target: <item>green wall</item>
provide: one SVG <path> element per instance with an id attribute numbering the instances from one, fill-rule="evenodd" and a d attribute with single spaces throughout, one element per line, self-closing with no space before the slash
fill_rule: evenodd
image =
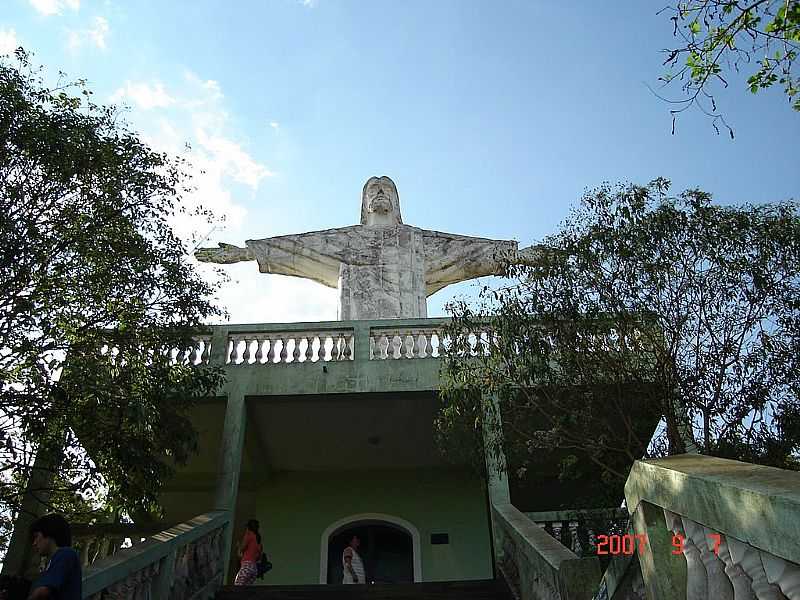
<path id="1" fill-rule="evenodd" d="M 492 570 L 489 526 L 485 493 L 480 481 L 466 472 L 445 470 L 388 471 L 350 471 L 335 473 L 298 472 L 276 473 L 255 496 L 255 516 L 260 522 L 265 548 L 275 568 L 260 582 L 266 584 L 319 584 L 321 536 L 327 528 L 340 519 L 362 513 L 382 513 L 403 519 L 413 524 L 420 532 L 422 581 L 440 581 L 492 578 Z M 430 533 L 449 533 L 448 545 L 430 545 Z M 244 523 L 249 515 L 237 514 L 237 522 Z M 237 527 L 234 540 L 241 534 Z"/>

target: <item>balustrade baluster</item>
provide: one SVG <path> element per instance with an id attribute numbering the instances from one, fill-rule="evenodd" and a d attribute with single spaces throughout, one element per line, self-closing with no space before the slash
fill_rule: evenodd
<path id="1" fill-rule="evenodd" d="M 759 551 L 745 542 L 727 537 L 728 547 L 733 563 L 739 565 L 752 582 L 751 587 L 758 600 L 785 600 L 784 596 L 779 588 L 768 581 Z"/>
<path id="2" fill-rule="evenodd" d="M 582 549 L 578 534 L 578 521 L 569 521 L 568 527 L 570 534 L 571 539 L 570 542 L 570 546 L 572 550 L 576 555 L 581 556 Z"/>
<path id="3" fill-rule="evenodd" d="M 345 351 L 344 360 L 351 360 L 353 357 L 353 351 L 354 337 L 351 335 L 344 334 L 345 344 Z"/>
<path id="4" fill-rule="evenodd" d="M 420 358 L 426 358 L 429 356 L 428 347 L 428 332 L 423 330 L 419 331 L 416 339 L 417 345 L 417 356 Z"/>
<path id="5" fill-rule="evenodd" d="M 242 364 L 249 364 L 251 356 L 251 341 L 248 337 L 243 338 L 244 342 L 243 357 Z"/>
<path id="6" fill-rule="evenodd" d="M 299 360 L 301 355 L 300 347 L 300 343 L 302 336 L 296 334 L 293 338 L 294 343 L 294 347 L 292 355 L 292 362 L 296 363 L 300 361 Z"/>
<path id="7" fill-rule="evenodd" d="M 392 354 L 391 358 L 395 359 L 399 359 L 401 357 L 400 350 L 402 343 L 400 336 L 396 334 L 393 334 L 391 339 L 392 339 L 391 343 L 392 349 Z"/>
<path id="8" fill-rule="evenodd" d="M 255 360 L 255 364 L 261 364 L 263 361 L 263 350 L 264 340 L 257 336 L 256 337 L 256 345 Z"/>
<path id="9" fill-rule="evenodd" d="M 713 551 L 714 539 L 708 536 L 701 525 L 683 516 L 682 521 L 687 537 L 698 550 L 707 575 L 707 592 L 709 597 L 721 600 L 734 600 L 734 592 L 730 581 L 724 572 L 724 564 Z M 709 541 L 713 546 L 709 549 Z"/>
<path id="10" fill-rule="evenodd" d="M 200 364 L 208 364 L 210 359 L 211 340 L 209 339 L 203 341 L 203 350 L 200 357 Z"/>
<path id="11" fill-rule="evenodd" d="M 563 522 L 559 521 L 554 521 L 551 525 L 553 533 L 553 537 L 558 541 L 561 542 L 561 534 Z"/>
<path id="12" fill-rule="evenodd" d="M 432 330 L 430 333 L 430 356 L 438 358 L 442 356 L 442 336 L 440 330 Z M 435 343 L 433 342 L 435 337 Z"/>
<path id="13" fill-rule="evenodd" d="M 594 529 L 587 528 L 587 534 L 589 549 L 596 553 L 596 535 Z"/>
<path id="14" fill-rule="evenodd" d="M 270 335 L 267 339 L 269 345 L 269 349 L 267 355 L 267 364 L 271 364 L 275 362 L 277 358 L 276 345 L 276 341 L 277 339 L 274 335 Z"/>
<path id="15" fill-rule="evenodd" d="M 280 357 L 279 363 L 284 363 L 288 362 L 288 343 L 289 337 L 285 335 L 280 335 L 281 348 Z"/>
<path id="16" fill-rule="evenodd" d="M 370 334 L 369 339 L 369 358 L 370 360 L 374 360 L 376 358 L 375 353 L 376 345 L 375 336 L 372 334 Z"/>
<path id="17" fill-rule="evenodd" d="M 305 338 L 307 343 L 305 351 L 305 358 L 304 362 L 312 362 L 313 358 L 313 347 L 314 341 L 316 334 L 314 333 L 308 333 Z"/>
<path id="18" fill-rule="evenodd" d="M 687 600 L 707 600 L 708 596 L 707 592 L 708 588 L 708 576 L 700 556 L 699 550 L 686 535 L 680 515 L 675 514 L 664 508 L 665 521 L 668 529 L 676 536 L 680 536 L 684 543 L 682 552 L 687 564 L 687 585 L 686 596 Z"/>
<path id="19" fill-rule="evenodd" d="M 400 353 L 405 357 L 410 359 L 414 358 L 413 347 L 414 349 L 413 332 L 409 334 L 403 334 L 401 338 L 402 340 L 402 344 L 401 351 L 404 347 L 405 351 Z"/>
<path id="20" fill-rule="evenodd" d="M 387 359 L 389 354 L 389 347 L 390 345 L 389 336 L 385 334 L 381 334 L 379 338 L 379 345 L 380 349 L 379 358 L 383 360 Z"/>
<path id="21" fill-rule="evenodd" d="M 800 599 L 800 566 L 791 563 L 777 556 L 761 551 L 760 556 L 768 581 L 772 584 L 778 586 L 783 594 L 790 600 L 796 600 Z"/>
<path id="22" fill-rule="evenodd" d="M 325 362 L 329 359 L 327 358 L 328 352 L 328 340 L 329 336 L 327 332 L 321 332 L 319 338 L 318 361 L 323 361 Z"/>
<path id="23" fill-rule="evenodd" d="M 723 535 L 717 552 L 720 560 L 723 562 L 725 575 L 727 576 L 733 588 L 734 600 L 756 600 L 755 594 L 752 590 L 750 578 L 746 575 L 741 567 L 733 562 L 729 549 L 726 536 Z M 717 533 L 707 528 L 703 528 L 706 534 Z"/>

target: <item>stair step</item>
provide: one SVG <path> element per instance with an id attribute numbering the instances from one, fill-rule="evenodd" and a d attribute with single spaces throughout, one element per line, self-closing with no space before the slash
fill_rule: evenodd
<path id="1" fill-rule="evenodd" d="M 494 580 L 476 580 L 470 581 L 431 582 L 408 584 L 342 585 L 289 585 L 267 586 L 224 586 L 217 592 L 216 600 L 332 600 L 336 598 L 352 600 L 511 600 L 506 588 L 501 582 Z"/>

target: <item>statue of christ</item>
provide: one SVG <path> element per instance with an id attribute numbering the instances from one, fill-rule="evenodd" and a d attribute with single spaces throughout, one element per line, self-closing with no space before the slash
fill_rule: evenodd
<path id="1" fill-rule="evenodd" d="M 482 276 L 501 274 L 501 256 L 533 255 L 539 248 L 529 247 L 518 254 L 516 241 L 495 240 L 432 231 L 402 224 L 397 187 L 389 177 L 371 177 L 363 187 L 360 225 L 246 241 L 246 248 L 220 243 L 218 248 L 201 248 L 194 254 L 199 261 L 226 264 L 242 261 L 257 261 L 260 272 L 303 277 L 339 290 L 338 318 L 342 320 L 369 319 L 416 318 L 427 316 L 426 298 L 447 285 Z"/>

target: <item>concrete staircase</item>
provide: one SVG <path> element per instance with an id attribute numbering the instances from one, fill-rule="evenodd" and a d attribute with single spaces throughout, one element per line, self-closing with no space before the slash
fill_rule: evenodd
<path id="1" fill-rule="evenodd" d="M 504 582 L 500 580 L 477 580 L 473 581 L 435 582 L 408 584 L 341 585 L 258 586 L 224 587 L 217 591 L 216 600 L 403 600 L 514 600 Z"/>

